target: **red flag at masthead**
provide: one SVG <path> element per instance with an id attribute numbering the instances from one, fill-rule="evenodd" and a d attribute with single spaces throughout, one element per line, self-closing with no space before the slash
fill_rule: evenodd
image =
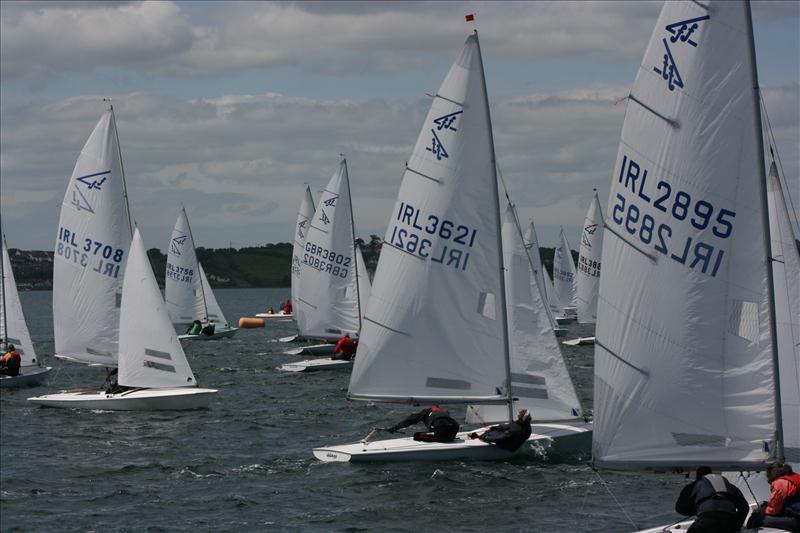
<path id="1" fill-rule="evenodd" d="M 465 17 L 465 21 L 468 22 L 474 21 L 474 14 L 467 14 Z"/>

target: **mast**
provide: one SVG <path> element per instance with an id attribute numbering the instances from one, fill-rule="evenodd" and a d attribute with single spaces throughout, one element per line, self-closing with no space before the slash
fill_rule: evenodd
<path id="1" fill-rule="evenodd" d="M 506 305 L 504 257 L 502 239 L 502 224 L 500 210 L 497 171 L 497 162 L 494 143 L 491 116 L 480 44 L 477 29 L 475 29 L 476 46 L 480 68 L 481 80 L 483 91 L 490 144 L 492 179 L 494 185 L 492 189 L 493 193 L 496 227 L 496 234 L 499 266 L 500 288 L 499 301 L 503 327 L 503 348 L 506 377 L 507 400 L 509 421 L 514 421 L 513 395 L 511 383 L 510 347 L 508 327 L 508 313 Z"/>
<path id="2" fill-rule="evenodd" d="M 770 334 L 772 346 L 774 389 L 774 405 L 776 429 L 776 442 L 775 459 L 780 462 L 784 462 L 783 431 L 778 350 L 774 284 L 771 251 L 771 236 L 768 206 L 767 181 L 764 153 L 763 133 L 761 119 L 760 91 L 759 87 L 750 0 L 745 0 L 746 17 L 753 85 L 754 118 L 754 124 L 756 128 L 757 152 L 759 166 L 760 196 L 762 208 L 762 220 L 766 250 L 767 268 L 767 281 L 770 322 Z"/>
<path id="3" fill-rule="evenodd" d="M 0 214 L 0 281 L 2 292 L 2 301 L 3 333 L 3 337 L 0 341 L 3 345 L 2 349 L 5 351 L 7 347 L 8 343 L 7 339 L 8 335 L 8 330 L 7 317 L 8 313 L 6 305 L 6 287 L 5 280 L 6 276 L 4 263 L 5 263 L 6 244 L 4 235 L 2 231 L 2 218 Z"/>
<path id="4" fill-rule="evenodd" d="M 350 206 L 351 231 L 353 246 L 353 259 L 355 278 L 357 301 L 359 332 L 359 337 L 362 327 L 362 314 L 360 291 L 358 275 L 358 254 L 356 250 L 357 245 L 355 239 L 354 220 L 354 216 L 351 191 L 350 189 L 349 174 L 347 167 L 347 163 L 344 154 L 340 154 L 342 157 L 342 163 L 344 164 L 345 176 L 347 180 L 348 201 Z"/>
<path id="5" fill-rule="evenodd" d="M 201 294 L 203 299 L 204 311 L 204 319 L 208 321 L 208 307 L 203 284 L 202 276 L 200 272 L 200 266 L 199 259 L 195 256 L 196 261 L 197 275 L 200 281 Z M 192 242 L 192 246 L 196 253 L 195 243 L 188 218 L 184 207 L 182 207 L 182 212 L 186 220 L 190 238 Z"/>
<path id="6" fill-rule="evenodd" d="M 130 235 L 132 240 L 133 234 L 133 226 L 131 219 L 129 203 L 124 169 L 118 132 L 114 110 L 113 105 L 110 98 L 104 98 L 104 101 L 109 102 L 109 109 L 111 112 L 111 117 L 114 128 L 115 138 L 117 145 L 118 154 L 122 179 L 123 193 L 125 203 L 126 217 L 128 222 Z"/>

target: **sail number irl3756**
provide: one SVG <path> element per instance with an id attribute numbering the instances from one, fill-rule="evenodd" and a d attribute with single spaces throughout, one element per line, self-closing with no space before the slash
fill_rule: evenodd
<path id="1" fill-rule="evenodd" d="M 618 226 L 620 235 L 627 234 L 638 238 L 641 243 L 691 269 L 715 277 L 719 271 L 725 255 L 724 245 L 733 233 L 736 213 L 728 209 L 715 207 L 710 201 L 693 196 L 687 191 L 674 187 L 666 180 L 648 179 L 650 171 L 627 155 L 623 155 L 615 190 L 619 191 L 612 199 L 611 221 Z"/>
<path id="2" fill-rule="evenodd" d="M 62 257 L 67 261 L 85 268 L 90 268 L 96 273 L 114 278 L 118 277 L 120 270 L 120 266 L 124 258 L 125 250 L 111 246 L 90 238 L 81 238 L 73 231 L 62 226 L 59 230 L 56 254 Z"/>
<path id="3" fill-rule="evenodd" d="M 394 247 L 424 259 L 430 258 L 431 262 L 451 267 L 457 270 L 467 271 L 470 255 L 469 251 L 475 243 L 477 230 L 462 224 L 457 224 L 434 214 L 423 214 L 420 209 L 402 201 L 398 208 L 392 228 L 387 232 L 387 242 Z"/>

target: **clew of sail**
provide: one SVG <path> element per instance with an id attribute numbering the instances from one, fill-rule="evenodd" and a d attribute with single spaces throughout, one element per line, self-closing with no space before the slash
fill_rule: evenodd
<path id="1" fill-rule="evenodd" d="M 751 54 L 749 4 L 738 2 L 681 2 L 665 2 L 630 94 L 606 213 L 595 349 L 594 421 L 593 456 L 597 466 L 626 469 L 687 469 L 701 464 L 732 469 L 754 469 L 775 458 L 779 422 L 776 411 L 768 250 L 761 195 L 760 121 L 752 91 L 757 86 Z"/>
<path id="2" fill-rule="evenodd" d="M 477 35 L 470 36 L 436 94 L 408 163 L 386 233 L 350 382 L 349 397 L 382 401 L 419 402 L 498 401 L 508 398 L 502 291 L 497 182 L 491 129 Z"/>
<path id="3" fill-rule="evenodd" d="M 131 237 L 125 189 L 113 111 L 110 107 L 101 117 L 82 150 L 68 184 L 61 208 L 53 268 L 53 303 L 55 354 L 60 357 L 89 364 L 116 365 L 118 350 L 119 322 L 119 310 L 123 278 Z"/>

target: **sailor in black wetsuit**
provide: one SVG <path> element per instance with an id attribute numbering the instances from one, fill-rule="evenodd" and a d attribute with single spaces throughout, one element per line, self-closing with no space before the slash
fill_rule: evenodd
<path id="1" fill-rule="evenodd" d="M 712 474 L 712 470 L 707 466 L 700 466 L 696 472 L 696 480 L 692 483 L 683 488 L 675 505 L 676 512 L 686 516 L 697 515 L 696 519 L 686 533 L 731 533 L 739 531 L 749 511 L 749 505 L 740 490 L 721 475 Z"/>
<path id="2" fill-rule="evenodd" d="M 492 426 L 485 432 L 479 435 L 473 432 L 468 436 L 473 439 L 477 438 L 485 442 L 493 444 L 497 447 L 512 452 L 514 452 L 524 444 L 530 436 L 532 432 L 531 423 L 531 416 L 526 409 L 520 409 L 516 420 L 512 422 Z"/>
<path id="3" fill-rule="evenodd" d="M 428 442 L 440 442 L 444 443 L 453 441 L 459 429 L 459 425 L 450 415 L 448 410 L 437 406 L 433 406 L 413 414 L 397 424 L 388 429 L 389 432 L 395 432 L 400 429 L 405 428 L 420 422 L 424 423 L 428 431 L 424 432 L 418 432 L 413 435 L 413 439 L 417 441 Z"/>

